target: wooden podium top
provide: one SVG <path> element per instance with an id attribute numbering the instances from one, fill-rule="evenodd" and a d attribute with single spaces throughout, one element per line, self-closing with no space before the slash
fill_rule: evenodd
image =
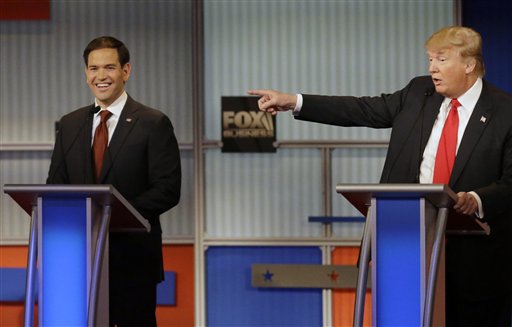
<path id="1" fill-rule="evenodd" d="M 337 184 L 336 188 L 336 192 L 341 194 L 357 209 L 366 217 L 368 209 L 371 204 L 371 199 L 375 197 L 382 198 L 414 198 L 423 197 L 437 208 L 451 208 L 457 200 L 457 194 L 448 186 L 444 184 L 414 184 Z M 478 218 L 470 216 L 459 214 L 450 209 L 446 229 L 448 234 L 490 234 L 490 228 L 486 223 L 482 223 Z"/>
<path id="2" fill-rule="evenodd" d="M 32 216 L 32 206 L 37 205 L 38 197 L 59 197 L 63 198 L 68 197 L 72 198 L 81 197 L 90 197 L 99 206 L 111 205 L 110 231 L 150 231 L 151 227 L 150 223 L 143 217 L 136 210 L 112 185 L 102 184 L 81 185 L 41 184 L 6 184 L 4 187 L 4 192 L 10 195 L 20 206 L 26 212 Z"/>

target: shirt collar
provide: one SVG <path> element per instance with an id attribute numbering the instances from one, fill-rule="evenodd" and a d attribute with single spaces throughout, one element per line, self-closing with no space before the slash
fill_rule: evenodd
<path id="1" fill-rule="evenodd" d="M 125 90 L 111 105 L 106 108 L 106 110 L 110 111 L 114 116 L 120 116 L 121 113 L 127 101 L 128 97 L 128 96 Z M 98 106 L 97 99 L 95 99 L 95 106 Z M 95 114 L 98 116 L 99 112 Z"/>
<path id="2" fill-rule="evenodd" d="M 470 112 L 472 112 L 475 107 L 483 88 L 483 83 L 482 78 L 478 77 L 474 84 L 463 94 L 459 97 L 457 99 L 463 108 L 464 108 Z M 449 98 L 445 98 L 444 103 L 445 107 L 449 107 L 451 99 Z"/>

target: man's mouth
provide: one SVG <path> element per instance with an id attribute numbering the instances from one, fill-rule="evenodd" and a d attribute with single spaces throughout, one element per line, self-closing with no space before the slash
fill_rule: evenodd
<path id="1" fill-rule="evenodd" d="M 109 83 L 99 83 L 95 85 L 97 86 L 96 87 L 100 89 L 108 88 L 111 84 Z"/>
<path id="2" fill-rule="evenodd" d="M 436 86 L 440 84 L 441 84 L 442 80 L 437 78 L 432 78 L 434 85 L 436 85 Z"/>

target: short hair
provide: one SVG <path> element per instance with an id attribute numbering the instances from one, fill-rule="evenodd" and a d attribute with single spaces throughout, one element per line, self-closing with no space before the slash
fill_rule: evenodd
<path id="1" fill-rule="evenodd" d="M 118 54 L 119 60 L 121 67 L 125 67 L 123 66 L 130 61 L 130 55 L 128 50 L 124 43 L 117 39 L 111 36 L 102 36 L 91 40 L 84 50 L 83 55 L 84 60 L 86 67 L 88 64 L 88 57 L 90 53 L 94 50 L 109 48 L 116 49 Z"/>
<path id="2" fill-rule="evenodd" d="M 425 48 L 428 50 L 435 51 L 451 47 L 457 48 L 462 58 L 474 58 L 476 61 L 475 72 L 482 78 L 485 72 L 482 51 L 482 38 L 480 34 L 471 28 L 458 26 L 449 26 L 451 27 L 446 27 L 439 30 L 430 36 L 425 43 Z"/>

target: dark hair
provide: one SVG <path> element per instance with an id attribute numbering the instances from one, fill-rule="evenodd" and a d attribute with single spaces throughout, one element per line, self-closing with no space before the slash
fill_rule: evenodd
<path id="1" fill-rule="evenodd" d="M 122 67 L 130 61 L 130 55 L 128 50 L 124 43 L 117 39 L 113 37 L 109 36 L 101 36 L 89 42 L 84 51 L 83 54 L 84 61 L 86 66 L 88 65 L 88 57 L 90 53 L 94 50 L 109 48 L 116 49 L 119 57 L 119 61 Z"/>

